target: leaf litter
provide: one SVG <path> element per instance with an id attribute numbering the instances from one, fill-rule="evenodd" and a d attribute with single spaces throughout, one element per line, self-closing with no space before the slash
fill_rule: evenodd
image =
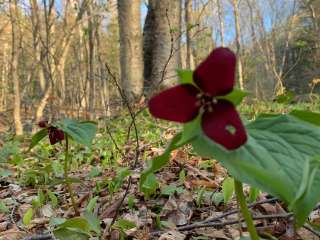
<path id="1" fill-rule="evenodd" d="M 175 239 L 179 240 L 190 239 L 196 240 L 215 239 L 239 239 L 240 234 L 246 234 L 246 227 L 244 223 L 239 221 L 238 207 L 233 193 L 229 201 L 225 202 L 223 190 L 223 181 L 229 177 L 226 171 L 216 160 L 196 157 L 188 146 L 172 152 L 170 163 L 156 174 L 158 186 L 156 192 L 147 197 L 139 191 L 139 179 L 140 173 L 144 167 L 144 162 L 140 161 L 134 169 L 130 170 L 131 182 L 127 196 L 122 203 L 122 198 L 128 183 L 128 176 L 117 178 L 120 170 L 127 167 L 134 157 L 134 144 L 127 144 L 124 149 L 125 154 L 117 162 L 109 167 L 103 167 L 104 156 L 97 149 L 92 155 L 92 160 L 81 159 L 81 163 L 73 162 L 72 177 L 79 180 L 73 183 L 73 189 L 77 194 L 76 199 L 81 212 L 85 212 L 90 201 L 96 197 L 96 201 L 91 204 L 92 211 L 98 218 L 100 222 L 101 234 L 93 233 L 88 239 L 128 239 L 147 240 L 152 239 L 171 240 Z M 75 217 L 74 212 L 70 205 L 70 198 L 63 184 L 44 184 L 46 176 L 41 181 L 31 184 L 25 184 L 22 176 L 28 169 L 28 165 L 32 169 L 33 161 L 22 166 L 25 168 L 15 167 L 10 168 L 10 176 L 0 177 L 0 240 L 37 239 L 52 239 L 53 221 Z M 283 240 L 297 239 L 291 233 L 295 231 L 292 218 L 285 205 L 268 195 L 260 193 L 252 204 L 251 209 L 258 232 L 266 238 L 271 235 Z M 140 149 L 145 159 L 151 158 L 160 154 L 164 149 L 161 144 L 151 144 L 143 140 Z M 305 228 L 301 228 L 298 232 L 299 239 L 319 239 L 316 235 Z M 320 222 L 319 212 L 316 208 L 310 217 L 310 223 L 316 225 Z M 163 140 L 171 139 L 175 131 L 168 127 L 162 134 Z M 134 227 L 113 227 L 123 219 L 122 223 L 132 223 Z M 86 149 L 73 149 L 80 152 L 76 157 L 87 154 Z M 109 156 L 109 162 L 115 157 L 117 151 L 112 151 L 113 156 Z M 57 161 L 56 157 L 52 154 L 49 161 Z M 52 152 L 59 152 L 59 147 L 53 147 Z M 41 172 L 36 172 L 35 176 L 41 178 Z M 248 196 L 250 190 L 247 186 L 246 191 Z M 39 188 L 45 197 L 41 196 Z M 31 215 L 29 209 L 33 210 Z"/>

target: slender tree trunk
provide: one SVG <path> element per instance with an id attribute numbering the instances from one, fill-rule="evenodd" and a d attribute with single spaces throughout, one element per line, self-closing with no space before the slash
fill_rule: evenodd
<path id="1" fill-rule="evenodd" d="M 137 99 L 141 97 L 143 90 L 143 67 L 142 44 L 142 38 L 140 16 L 140 10 L 141 0 L 133 0 L 129 1 L 125 0 L 118 0 L 118 19 L 119 23 L 120 43 L 120 58 L 121 80 L 121 85 L 128 99 Z"/>
<path id="2" fill-rule="evenodd" d="M 192 0 L 185 0 L 185 15 L 186 33 L 186 67 L 187 69 L 191 69 L 191 57 L 192 53 L 191 48 L 191 31 L 192 25 L 191 21 L 192 5 Z"/>
<path id="3" fill-rule="evenodd" d="M 239 19 L 239 15 L 238 0 L 233 0 L 234 16 L 235 21 L 236 39 L 237 56 L 238 60 L 238 70 L 239 86 L 241 90 L 244 90 L 244 85 L 243 72 L 241 48 L 241 41 L 240 36 L 241 38 L 241 33 Z"/>
<path id="4" fill-rule="evenodd" d="M 225 46 L 224 39 L 224 25 L 223 6 L 221 4 L 221 0 L 217 0 L 218 15 L 220 28 L 219 30 L 220 36 L 221 46 L 223 47 Z"/>
<path id="5" fill-rule="evenodd" d="M 17 40 L 21 38 L 20 33 L 19 35 L 18 24 L 19 19 L 18 16 L 18 11 L 17 0 L 10 0 L 9 3 L 10 12 L 11 28 L 11 34 L 12 38 L 11 40 L 12 44 L 11 49 L 12 49 L 11 58 L 11 78 L 13 83 L 14 99 L 14 113 L 13 113 L 15 128 L 15 132 L 18 136 L 23 134 L 23 128 L 21 120 L 21 110 L 20 87 L 18 69 L 19 56 L 20 52 Z"/>
<path id="6" fill-rule="evenodd" d="M 93 18 L 91 11 L 92 11 L 91 7 L 93 6 L 89 5 L 87 10 L 88 18 L 88 71 L 89 91 L 89 108 L 88 110 L 90 114 L 90 118 L 93 118 L 94 111 L 95 97 L 95 85 L 94 66 L 94 55 L 95 49 L 94 38 L 95 26 Z"/>
<path id="7" fill-rule="evenodd" d="M 3 111 L 7 109 L 7 99 L 8 81 L 9 68 L 8 50 L 8 43 L 4 42 L 2 50 L 3 50 L 3 58 L 2 65 L 0 89 L 0 111 Z"/>

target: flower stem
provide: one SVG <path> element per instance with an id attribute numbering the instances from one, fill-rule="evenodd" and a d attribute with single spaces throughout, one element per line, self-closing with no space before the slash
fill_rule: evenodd
<path id="1" fill-rule="evenodd" d="M 66 186 L 71 199 L 72 205 L 74 209 L 76 215 L 80 215 L 76 201 L 75 202 L 74 192 L 73 192 L 71 184 L 68 178 L 69 178 L 68 175 L 69 170 L 68 168 L 68 164 L 70 160 L 69 159 L 69 143 L 67 134 L 65 134 L 66 145 L 65 150 L 64 168 L 64 177 L 66 182 Z"/>
<path id="2" fill-rule="evenodd" d="M 250 236 L 251 240 L 259 240 L 259 237 L 253 222 L 253 220 L 248 208 L 245 197 L 243 191 L 243 187 L 242 182 L 238 181 L 235 178 L 234 182 L 235 186 L 235 190 L 238 202 L 240 206 L 240 209 L 244 218 L 246 222 L 248 231 L 250 234 Z"/>

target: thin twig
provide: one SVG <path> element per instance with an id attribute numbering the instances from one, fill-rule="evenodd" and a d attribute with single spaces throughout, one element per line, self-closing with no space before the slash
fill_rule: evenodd
<path id="1" fill-rule="evenodd" d="M 238 221 L 244 222 L 244 219 L 238 220 L 239 219 L 235 220 L 220 222 L 212 222 L 200 224 L 196 224 L 198 225 L 196 226 L 191 227 L 191 225 L 189 225 L 182 227 L 176 229 L 179 231 L 188 231 L 196 228 L 215 227 L 224 227 L 224 226 L 237 224 L 240 222 Z M 254 216 L 253 219 L 254 220 L 268 219 L 281 218 L 288 218 L 294 215 L 291 213 L 285 213 L 283 214 L 276 214 L 266 215 Z M 153 232 L 152 235 L 158 235 L 162 233 L 162 231 L 155 231 L 157 232 Z"/>
<path id="2" fill-rule="evenodd" d="M 35 235 L 28 237 L 23 238 L 22 240 L 50 240 L 54 239 L 51 234 L 47 234 L 43 235 Z"/>
<path id="3" fill-rule="evenodd" d="M 219 221 L 223 218 L 224 218 L 231 215 L 239 213 L 238 212 L 238 210 L 236 209 L 224 213 L 219 216 L 215 217 L 210 217 L 203 221 L 180 227 L 177 229 L 182 231 L 185 230 L 190 230 L 196 228 L 200 225 L 214 222 Z M 256 202 L 248 205 L 249 208 L 252 208 L 258 205 L 275 201 L 278 199 L 276 198 L 270 198 L 272 199 L 267 199 L 259 201 Z"/>
<path id="4" fill-rule="evenodd" d="M 320 233 L 312 228 L 306 224 L 304 224 L 303 227 L 304 228 L 309 231 L 313 234 L 320 238 Z"/>
<path id="5" fill-rule="evenodd" d="M 106 68 L 107 70 L 118 90 L 122 99 L 128 110 L 131 118 L 132 120 L 132 125 L 134 130 L 136 143 L 135 154 L 135 159 L 133 164 L 131 168 L 134 169 L 136 168 L 139 159 L 140 153 L 140 147 L 138 130 L 135 119 L 135 113 L 134 113 L 125 93 L 121 88 L 115 76 L 112 72 L 108 64 L 106 64 Z M 127 186 L 118 206 L 117 207 L 116 212 L 111 222 L 110 227 L 105 229 L 104 236 L 111 228 L 111 227 L 115 222 L 118 216 L 121 207 L 125 199 L 128 194 L 132 181 L 132 176 L 129 176 Z"/>
<path id="6" fill-rule="evenodd" d="M 106 125 L 106 130 L 108 134 L 116 149 L 120 154 L 124 159 L 124 154 L 119 147 L 112 134 L 110 130 L 109 126 Z"/>

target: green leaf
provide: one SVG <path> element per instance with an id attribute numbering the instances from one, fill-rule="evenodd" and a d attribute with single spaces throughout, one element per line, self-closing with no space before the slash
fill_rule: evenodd
<path id="1" fill-rule="evenodd" d="M 292 115 L 302 120 L 318 126 L 320 126 L 320 113 L 310 112 L 311 111 L 297 110 L 292 110 L 294 111 L 290 112 L 290 115 Z"/>
<path id="2" fill-rule="evenodd" d="M 66 221 L 66 219 L 64 218 L 51 217 L 49 223 L 49 225 L 52 227 L 56 227 L 54 226 L 60 225 Z"/>
<path id="3" fill-rule="evenodd" d="M 159 170 L 168 163 L 170 156 L 171 150 L 172 152 L 175 148 L 176 149 L 185 144 L 185 142 L 180 144 L 179 144 L 182 134 L 180 133 L 178 133 L 171 141 L 169 145 L 166 149 L 164 153 L 161 155 L 156 157 L 150 161 L 149 160 L 149 165 L 147 169 L 143 171 L 143 172 L 140 177 L 140 181 L 139 183 L 141 192 L 143 188 L 149 175 L 158 171 Z M 151 180 L 152 178 L 148 179 Z"/>
<path id="4" fill-rule="evenodd" d="M 158 182 L 156 176 L 152 173 L 148 173 L 150 174 L 145 175 L 145 178 L 142 184 L 140 182 L 140 189 L 145 195 L 149 196 L 155 193 L 158 187 Z"/>
<path id="5" fill-rule="evenodd" d="M 233 91 L 228 94 L 224 96 L 218 97 L 218 99 L 223 99 L 227 100 L 231 102 L 236 106 L 239 105 L 246 96 L 251 95 L 248 92 L 240 90 L 241 89 L 234 88 Z"/>
<path id="6" fill-rule="evenodd" d="M 58 200 L 55 194 L 49 190 L 48 193 L 47 193 L 50 200 L 52 206 L 55 207 L 58 205 Z"/>
<path id="7" fill-rule="evenodd" d="M 87 219 L 86 219 L 82 217 L 75 217 L 70 219 L 69 219 L 65 221 L 65 222 L 60 225 L 59 224 L 59 228 L 71 228 L 81 230 L 83 232 L 89 233 L 90 229 L 89 223 L 88 223 Z"/>
<path id="8" fill-rule="evenodd" d="M 12 171 L 5 169 L 0 169 L 0 177 L 8 177 L 12 175 Z"/>
<path id="9" fill-rule="evenodd" d="M 11 156 L 15 157 L 19 152 L 19 142 L 17 141 L 11 141 L 13 142 L 8 142 L 4 144 L 0 150 L 0 163 L 7 163 L 10 157 Z"/>
<path id="10" fill-rule="evenodd" d="M 46 127 L 45 129 L 42 129 L 36 133 L 32 136 L 31 143 L 28 149 L 28 151 L 29 151 L 39 143 L 42 139 L 48 135 L 48 131 Z"/>
<path id="11" fill-rule="evenodd" d="M 259 189 L 254 187 L 250 187 L 249 195 L 248 197 L 248 201 L 251 203 L 255 202 L 260 193 L 260 190 Z"/>
<path id="12" fill-rule="evenodd" d="M 164 195 L 170 196 L 170 195 L 174 194 L 177 190 L 177 186 L 173 184 L 169 184 L 171 185 L 165 185 L 165 186 L 161 188 L 161 194 Z"/>
<path id="13" fill-rule="evenodd" d="M 198 116 L 193 120 L 183 125 L 183 130 L 181 134 L 182 134 L 180 139 L 177 143 L 177 145 L 184 145 L 192 140 L 202 134 L 202 130 L 199 128 L 197 127 L 200 125 L 202 116 L 200 115 L 202 114 L 198 114 Z"/>
<path id="14" fill-rule="evenodd" d="M 283 94 L 276 96 L 275 101 L 276 102 L 282 104 L 289 104 L 293 99 L 295 95 L 292 91 L 288 91 Z"/>
<path id="15" fill-rule="evenodd" d="M 38 200 L 40 204 L 40 206 L 43 206 L 45 203 L 46 198 L 42 190 L 43 189 L 38 189 L 38 197 L 37 195 L 38 199 Z"/>
<path id="16" fill-rule="evenodd" d="M 115 228 L 117 228 L 123 230 L 123 231 L 131 229 L 136 227 L 136 224 L 128 220 L 124 219 L 121 219 L 117 220 L 113 226 Z"/>
<path id="17" fill-rule="evenodd" d="M 91 178 L 96 177 L 100 175 L 101 175 L 102 172 L 101 171 L 98 167 L 94 166 L 94 168 L 93 166 L 88 174 L 88 177 Z"/>
<path id="18" fill-rule="evenodd" d="M 179 78 L 180 84 L 190 84 L 194 85 L 193 76 L 193 71 L 191 70 L 177 70 L 177 73 Z"/>
<path id="19" fill-rule="evenodd" d="M 10 211 L 8 207 L 6 205 L 1 199 L 0 202 L 0 213 L 8 213 Z"/>
<path id="20" fill-rule="evenodd" d="M 96 207 L 97 201 L 99 197 L 100 196 L 96 196 L 96 197 L 90 199 L 90 200 L 86 208 L 86 210 L 90 213 L 92 213 L 95 207 Z"/>
<path id="21" fill-rule="evenodd" d="M 63 240 L 89 240 L 89 235 L 84 233 L 82 233 L 78 231 L 75 229 L 64 228 L 61 228 L 54 230 L 53 233 L 56 239 Z"/>
<path id="22" fill-rule="evenodd" d="M 320 128 L 300 120 L 289 115 L 282 115 L 269 118 L 259 118 L 255 121 L 247 125 L 248 137 L 248 141 L 246 144 L 234 151 L 229 151 L 220 145 L 213 142 L 203 134 L 191 142 L 195 151 L 201 155 L 219 160 L 228 170 L 231 175 L 238 180 L 244 182 L 269 193 L 281 199 L 289 204 L 296 217 L 298 225 L 301 226 L 313 208 L 320 199 L 320 163 L 313 157 L 320 154 Z M 310 160 L 308 179 L 304 180 L 306 166 Z"/>
<path id="23" fill-rule="evenodd" d="M 98 234 L 99 235 L 101 234 L 101 230 L 100 221 L 98 217 L 91 212 L 85 211 L 84 214 L 84 216 L 88 222 L 90 226 L 90 230 L 91 230 Z"/>
<path id="24" fill-rule="evenodd" d="M 212 202 L 217 206 L 221 203 L 223 202 L 224 198 L 224 194 L 220 192 L 215 192 L 212 196 Z"/>
<path id="25" fill-rule="evenodd" d="M 229 203 L 229 202 L 232 198 L 234 191 L 234 179 L 230 177 L 226 178 L 223 182 L 222 186 L 222 190 L 224 198 L 224 203 Z"/>
<path id="26" fill-rule="evenodd" d="M 90 148 L 91 148 L 93 139 L 95 137 L 97 128 L 97 123 L 90 121 L 77 122 L 73 120 L 69 119 L 64 119 L 63 121 L 59 122 L 56 126 L 61 129 L 65 133 L 69 135 L 74 141 L 80 144 L 83 144 Z"/>
<path id="27" fill-rule="evenodd" d="M 22 221 L 23 219 L 23 224 L 25 225 L 29 225 L 33 216 L 33 209 L 30 207 L 26 212 L 24 215 Z"/>

